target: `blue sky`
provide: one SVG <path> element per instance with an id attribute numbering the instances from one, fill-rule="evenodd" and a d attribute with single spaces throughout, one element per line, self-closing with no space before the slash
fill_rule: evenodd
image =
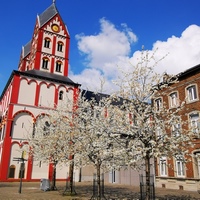
<path id="1" fill-rule="evenodd" d="M 168 57 L 160 64 L 159 72 L 165 71 L 175 74 L 200 63 L 200 16 L 199 14 L 200 0 L 100 0 L 57 0 L 56 5 L 63 20 L 67 25 L 70 35 L 70 78 L 75 81 L 80 83 L 85 87 L 91 89 L 98 86 L 99 77 L 105 77 L 110 80 L 116 77 L 115 72 L 115 68 L 119 63 L 131 61 L 141 49 L 143 44 L 147 50 L 153 51 L 158 47 L 158 56 L 164 56 L 169 53 Z M 33 0 L 29 1 L 25 0 L 2 0 L 0 16 L 1 20 L 0 45 L 0 92 L 2 91 L 12 71 L 17 70 L 21 48 L 24 45 L 31 39 L 37 15 L 43 12 L 47 7 L 51 5 L 52 0 Z"/>

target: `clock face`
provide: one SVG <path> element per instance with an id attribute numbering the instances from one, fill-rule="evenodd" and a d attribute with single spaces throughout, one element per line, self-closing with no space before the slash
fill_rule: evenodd
<path id="1" fill-rule="evenodd" d="M 58 33 L 60 30 L 58 25 L 54 24 L 53 23 L 52 27 L 51 27 L 54 32 Z"/>

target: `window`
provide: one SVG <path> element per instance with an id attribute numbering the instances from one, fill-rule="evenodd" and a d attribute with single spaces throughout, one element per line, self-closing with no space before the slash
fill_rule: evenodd
<path id="1" fill-rule="evenodd" d="M 160 160 L 159 164 L 160 162 L 160 176 L 167 176 L 167 161 L 166 157 L 161 157 Z"/>
<path id="2" fill-rule="evenodd" d="M 172 127 L 172 135 L 175 137 L 179 137 L 180 135 L 180 126 L 181 128 L 180 123 L 176 123 L 178 124 L 173 124 Z"/>
<path id="3" fill-rule="evenodd" d="M 173 92 L 175 93 L 171 93 L 169 97 L 169 103 L 171 108 L 178 106 L 177 93 L 178 92 Z"/>
<path id="4" fill-rule="evenodd" d="M 163 140 L 163 135 L 161 127 L 157 127 L 156 136 L 157 134 L 157 139 L 159 140 Z"/>
<path id="5" fill-rule="evenodd" d="M 193 155 L 195 156 L 196 166 L 195 165 L 196 169 L 198 178 L 200 178 L 200 152 L 197 152 Z"/>
<path id="6" fill-rule="evenodd" d="M 46 136 L 50 134 L 50 125 L 48 121 L 45 121 L 45 123 L 43 129 L 43 136 Z"/>
<path id="7" fill-rule="evenodd" d="M 63 91 L 60 91 L 59 94 L 59 100 L 63 100 Z"/>
<path id="8" fill-rule="evenodd" d="M 61 68 L 62 62 L 58 61 L 56 63 L 56 72 L 61 72 Z"/>
<path id="9" fill-rule="evenodd" d="M 63 44 L 62 42 L 58 42 L 57 45 L 57 51 L 62 52 Z"/>
<path id="10" fill-rule="evenodd" d="M 46 58 L 43 58 L 42 67 L 44 69 L 48 69 L 48 61 L 50 61 Z"/>
<path id="11" fill-rule="evenodd" d="M 190 86 L 187 88 L 187 97 L 189 102 L 193 101 L 197 99 L 197 95 L 196 86 L 194 85 Z"/>
<path id="12" fill-rule="evenodd" d="M 179 155 L 181 156 L 176 156 L 176 167 L 177 177 L 181 177 L 185 176 L 185 174 L 184 161 L 183 156 Z"/>
<path id="13" fill-rule="evenodd" d="M 8 178 L 14 178 L 15 176 L 15 167 L 16 169 L 15 165 L 11 165 L 9 168 L 9 173 Z"/>
<path id="14" fill-rule="evenodd" d="M 161 109 L 162 105 L 162 100 L 163 99 L 159 98 L 155 100 L 155 103 L 156 111 L 159 111 Z"/>
<path id="15" fill-rule="evenodd" d="M 44 41 L 44 47 L 46 48 L 50 48 L 50 39 L 49 38 L 45 38 Z"/>
<path id="16" fill-rule="evenodd" d="M 200 126 L 199 117 L 199 113 L 193 113 L 189 115 L 190 122 L 190 126 L 191 130 L 195 135 L 196 136 L 200 137 L 199 136 L 199 130 Z"/>

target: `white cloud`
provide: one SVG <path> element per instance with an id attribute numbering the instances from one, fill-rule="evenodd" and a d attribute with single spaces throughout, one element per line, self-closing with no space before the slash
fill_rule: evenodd
<path id="1" fill-rule="evenodd" d="M 158 49 L 158 56 L 163 56 L 167 54 L 168 54 L 166 58 L 159 64 L 159 72 L 166 70 L 168 73 L 175 74 L 185 71 L 185 70 L 198 64 L 200 64 L 200 27 L 196 25 L 192 25 L 188 27 L 182 32 L 182 33 L 180 38 L 174 36 L 170 37 L 167 41 L 159 41 L 155 42 L 153 46 L 154 51 L 157 47 Z"/>
<path id="2" fill-rule="evenodd" d="M 137 41 L 137 38 L 135 34 L 124 24 L 122 26 L 123 30 L 118 30 L 112 23 L 107 20 L 103 18 L 101 19 L 100 20 L 100 32 L 96 35 L 84 36 L 86 35 L 82 34 L 76 35 L 76 39 L 78 40 L 78 47 L 81 52 L 87 56 L 87 63 L 89 67 L 97 68 L 101 69 L 104 64 L 106 63 L 115 62 L 118 57 L 122 56 L 126 56 L 130 54 L 131 50 L 131 44 Z"/>
<path id="3" fill-rule="evenodd" d="M 117 65 L 122 67 L 124 70 L 128 70 L 129 67 L 128 62 L 135 62 L 140 55 L 140 51 L 134 52 L 131 56 L 131 45 L 137 42 L 137 37 L 133 31 L 125 24 L 121 24 L 121 29 L 115 27 L 112 23 L 104 18 L 100 20 L 100 30 L 99 34 L 86 36 L 82 34 L 77 35 L 78 45 L 80 52 L 86 56 L 86 60 L 87 68 L 78 75 L 71 74 L 72 79 L 82 84 L 83 88 L 88 88 L 91 90 L 96 90 L 100 85 L 100 79 L 106 78 L 106 85 L 105 90 L 109 91 L 111 87 L 114 89 L 111 80 L 116 78 L 119 75 L 117 69 Z M 165 71 L 172 74 L 176 74 L 196 65 L 200 63 L 200 27 L 196 25 L 191 25 L 185 29 L 182 33 L 180 37 L 172 36 L 165 41 L 157 41 L 153 44 L 153 48 L 148 52 L 153 53 L 157 48 L 156 59 L 159 59 L 166 55 L 167 55 L 158 65 L 157 70 L 161 73 Z"/>

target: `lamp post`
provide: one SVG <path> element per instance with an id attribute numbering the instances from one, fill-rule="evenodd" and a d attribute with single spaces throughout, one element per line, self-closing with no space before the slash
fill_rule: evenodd
<path id="1" fill-rule="evenodd" d="M 14 156 L 13 161 L 16 161 L 21 163 L 20 168 L 20 183 L 18 192 L 21 194 L 22 188 L 22 172 L 24 169 L 24 162 L 28 160 L 23 158 L 23 154 L 22 153 L 22 157 L 15 157 Z"/>

